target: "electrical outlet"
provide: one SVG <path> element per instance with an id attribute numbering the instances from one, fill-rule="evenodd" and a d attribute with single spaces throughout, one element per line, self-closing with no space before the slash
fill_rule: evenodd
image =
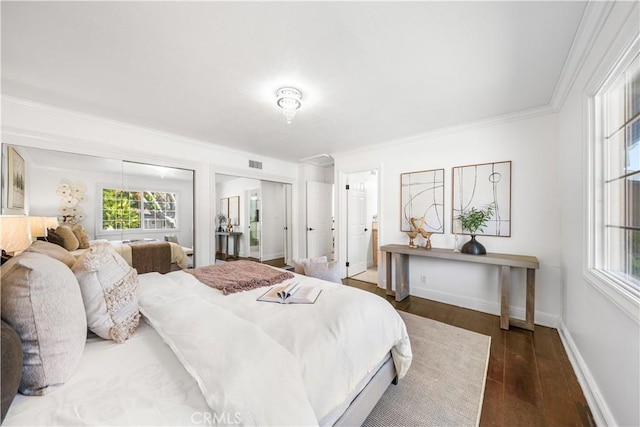
<path id="1" fill-rule="evenodd" d="M 426 275 L 421 275 L 420 278 L 420 284 L 422 284 L 426 285 L 427 281 L 426 279 Z"/>

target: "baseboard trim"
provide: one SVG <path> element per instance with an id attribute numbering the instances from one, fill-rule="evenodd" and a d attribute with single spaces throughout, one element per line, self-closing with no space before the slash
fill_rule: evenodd
<path id="1" fill-rule="evenodd" d="M 490 314 L 500 315 L 500 305 L 498 301 L 494 302 L 442 292 L 413 287 L 411 290 L 411 295 L 456 306 L 470 309 Z M 538 325 L 554 328 L 558 327 L 560 319 L 559 316 L 539 311 L 535 311 L 534 316 L 534 323 Z M 518 319 L 524 320 L 525 316 L 525 307 L 510 306 L 509 310 L 511 317 Z"/>
<path id="2" fill-rule="evenodd" d="M 557 330 L 569 359 L 586 399 L 594 419 L 596 425 L 609 426 L 618 425 L 610 410 L 586 364 L 573 340 L 569 331 L 561 319 Z"/>

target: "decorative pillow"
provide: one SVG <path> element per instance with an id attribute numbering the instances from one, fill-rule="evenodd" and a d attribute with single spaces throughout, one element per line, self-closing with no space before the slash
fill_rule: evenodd
<path id="1" fill-rule="evenodd" d="M 72 251 L 78 249 L 79 243 L 77 238 L 72 230 L 69 226 L 65 225 L 60 225 L 56 230 L 56 234 L 63 239 L 63 247 L 69 251 Z"/>
<path id="2" fill-rule="evenodd" d="M 305 275 L 316 278 L 336 283 L 342 284 L 339 264 L 336 260 L 331 262 L 312 262 L 304 265 Z"/>
<path id="3" fill-rule="evenodd" d="M 72 227 L 72 230 L 78 241 L 79 245 L 78 244 L 78 249 L 85 249 L 89 248 L 89 237 L 88 235 L 82 226 L 78 224 L 77 224 Z"/>
<path id="4" fill-rule="evenodd" d="M 298 274 L 305 274 L 304 266 L 312 262 L 327 262 L 327 256 L 322 256 L 318 257 L 308 258 L 303 258 L 291 259 L 294 267 L 294 272 Z"/>
<path id="5" fill-rule="evenodd" d="M 74 256 L 68 251 L 62 247 L 52 243 L 43 241 L 34 241 L 26 251 L 29 252 L 34 252 L 43 254 L 58 260 L 65 264 L 70 268 L 72 267 L 76 260 Z"/>
<path id="6" fill-rule="evenodd" d="M 66 382 L 75 371 L 81 358 L 85 344 L 87 323 L 81 295 L 77 280 L 69 268 L 59 261 L 43 254 L 32 252 L 24 252 L 5 263 L 0 270 L 2 275 L 1 298 L 1 317 L 14 328 L 20 337 L 24 356 L 21 381 L 18 391 L 27 395 L 44 395 Z"/>
<path id="7" fill-rule="evenodd" d="M 47 229 L 47 236 L 46 238 L 48 242 L 55 244 L 59 246 L 64 247 L 64 241 L 60 235 L 56 234 L 56 229 Z"/>
<path id="8" fill-rule="evenodd" d="M 0 422 L 4 419 L 9 408 L 18 390 L 22 374 L 23 360 L 23 353 L 20 338 L 15 330 L 8 324 L 4 320 L 1 323 L 1 343 L 0 347 L 1 351 L 1 376 L 2 380 L 1 385 L 1 415 Z"/>
<path id="9" fill-rule="evenodd" d="M 177 235 L 173 234 L 171 235 L 165 235 L 164 238 L 165 241 L 175 243 L 177 244 L 178 242 Z"/>
<path id="10" fill-rule="evenodd" d="M 72 268 L 79 282 L 87 318 L 87 322 L 89 329 L 102 338 L 109 339 L 119 343 L 126 341 L 135 331 L 138 325 L 140 315 L 138 305 L 138 279 L 136 270 L 129 266 L 123 258 L 108 244 L 98 244 L 90 247 L 78 260 Z"/>

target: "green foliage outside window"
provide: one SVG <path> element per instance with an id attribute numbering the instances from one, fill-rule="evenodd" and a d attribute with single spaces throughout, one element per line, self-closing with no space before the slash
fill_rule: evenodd
<path id="1" fill-rule="evenodd" d="M 115 189 L 103 189 L 102 198 L 102 230 L 109 230 L 146 229 L 157 230 L 177 228 L 176 218 L 177 206 L 177 198 L 175 193 L 161 192 L 147 192 L 127 191 Z"/>

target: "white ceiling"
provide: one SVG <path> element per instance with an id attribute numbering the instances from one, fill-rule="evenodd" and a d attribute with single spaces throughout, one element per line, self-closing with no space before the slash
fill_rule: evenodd
<path id="1" fill-rule="evenodd" d="M 295 160 L 323 153 L 332 154 L 462 123 L 549 105 L 585 8 L 586 2 L 147 2 L 2 2 L 2 93 L 288 160 Z M 290 126 L 275 105 L 275 91 L 286 84 L 303 91 L 303 105 Z"/>

